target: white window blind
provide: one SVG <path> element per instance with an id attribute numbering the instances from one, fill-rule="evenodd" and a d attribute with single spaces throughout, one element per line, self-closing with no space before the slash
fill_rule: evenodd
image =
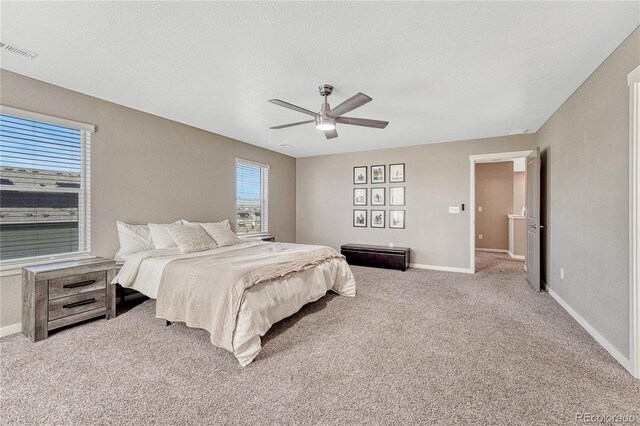
<path id="1" fill-rule="evenodd" d="M 269 166 L 245 160 L 238 159 L 236 162 L 236 209 L 237 213 L 236 228 L 236 232 L 241 235 L 256 234 L 268 234 L 268 180 Z"/>
<path id="2" fill-rule="evenodd" d="M 93 126 L 14 109 L 3 106 L 0 115 L 0 262 L 4 265 L 90 253 L 90 145 Z"/>

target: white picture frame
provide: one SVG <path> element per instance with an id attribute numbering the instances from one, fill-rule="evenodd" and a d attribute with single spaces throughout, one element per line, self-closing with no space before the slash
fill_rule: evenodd
<path id="1" fill-rule="evenodd" d="M 405 187 L 389 187 L 389 206 L 405 206 Z"/>
<path id="2" fill-rule="evenodd" d="M 386 204 L 385 195 L 385 188 L 383 187 L 379 187 L 375 188 L 371 188 L 371 192 L 370 205 L 373 206 L 383 206 Z"/>
<path id="3" fill-rule="evenodd" d="M 389 183 L 398 183 L 405 182 L 405 163 L 398 163 L 394 164 L 389 164 Z"/>
<path id="4" fill-rule="evenodd" d="M 353 205 L 356 206 L 367 206 L 367 192 L 368 194 L 367 188 L 354 188 L 353 191 Z"/>
<path id="5" fill-rule="evenodd" d="M 372 208 L 371 212 L 370 227 L 373 228 L 385 228 L 385 210 L 373 210 Z"/>
<path id="6" fill-rule="evenodd" d="M 389 229 L 405 229 L 405 210 L 389 210 Z"/>

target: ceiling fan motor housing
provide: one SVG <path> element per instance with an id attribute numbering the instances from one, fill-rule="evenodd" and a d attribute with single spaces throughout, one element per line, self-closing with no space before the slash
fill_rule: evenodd
<path id="1" fill-rule="evenodd" d="M 333 90 L 333 86 L 329 84 L 324 84 L 319 86 L 319 91 L 321 96 L 330 96 Z"/>

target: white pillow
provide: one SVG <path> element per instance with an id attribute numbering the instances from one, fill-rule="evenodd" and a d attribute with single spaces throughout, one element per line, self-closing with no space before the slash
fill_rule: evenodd
<path id="1" fill-rule="evenodd" d="M 217 223 L 200 223 L 200 225 L 204 230 L 207 234 L 213 238 L 219 247 L 223 247 L 241 243 L 242 241 L 230 228 L 228 220 Z"/>
<path id="2" fill-rule="evenodd" d="M 159 249 L 175 247 L 178 245 L 174 241 L 169 234 L 166 229 L 167 224 L 161 224 L 149 223 L 148 225 L 150 232 L 152 242 L 155 249 Z M 183 224 L 182 219 L 171 224 Z"/>
<path id="3" fill-rule="evenodd" d="M 116 255 L 116 258 L 122 259 L 123 255 L 136 253 L 142 251 L 154 249 L 148 225 L 132 225 L 117 221 L 118 234 L 120 245 L 120 249 Z"/>
<path id="4" fill-rule="evenodd" d="M 216 242 L 206 233 L 200 225 L 194 224 L 170 224 L 165 226 L 167 231 L 178 247 L 183 254 L 207 250 L 216 248 L 217 246 Z"/>

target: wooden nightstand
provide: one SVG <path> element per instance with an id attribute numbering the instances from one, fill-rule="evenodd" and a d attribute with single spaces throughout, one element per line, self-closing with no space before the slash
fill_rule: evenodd
<path id="1" fill-rule="evenodd" d="M 103 258 L 94 258 L 84 260 L 68 261 L 28 267 L 24 267 L 22 273 L 22 290 L 23 296 L 22 319 L 22 333 L 35 342 L 48 338 L 49 331 L 103 315 L 108 319 L 115 317 L 115 286 L 110 284 L 115 276 L 116 268 L 115 261 Z"/>

